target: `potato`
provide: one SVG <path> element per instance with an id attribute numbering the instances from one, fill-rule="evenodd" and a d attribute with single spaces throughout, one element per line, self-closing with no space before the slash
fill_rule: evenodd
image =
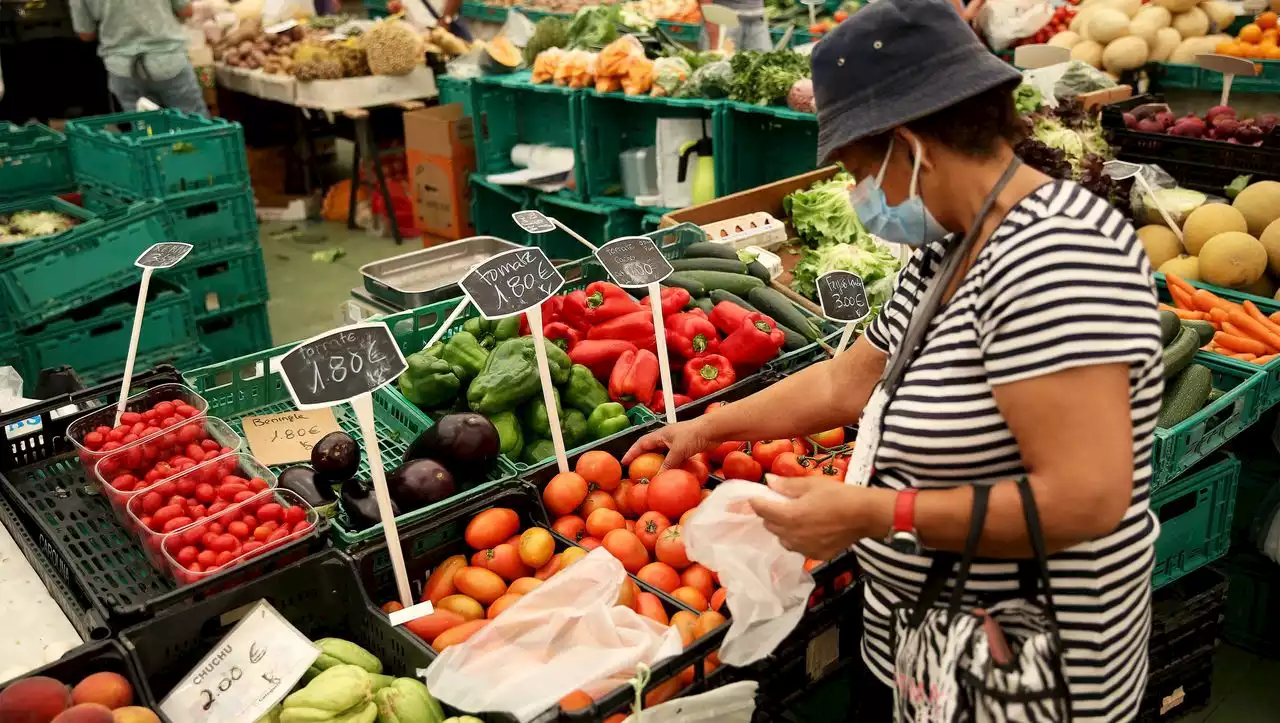
<path id="1" fill-rule="evenodd" d="M 246 40 L 238 44 L 237 49 L 242 55 L 250 53 L 255 47 L 254 43 L 250 40 Z"/>

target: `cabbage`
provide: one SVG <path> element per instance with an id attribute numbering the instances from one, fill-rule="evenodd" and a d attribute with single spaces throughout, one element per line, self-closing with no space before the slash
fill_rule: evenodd
<path id="1" fill-rule="evenodd" d="M 60 213 L 49 211 L 20 211 L 13 214 L 9 220 L 9 224 L 29 237 L 45 236 L 55 234 L 72 227 L 75 223 L 72 219 Z"/>

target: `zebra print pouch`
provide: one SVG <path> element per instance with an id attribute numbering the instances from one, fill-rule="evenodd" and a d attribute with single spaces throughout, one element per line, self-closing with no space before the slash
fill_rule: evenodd
<path id="1" fill-rule="evenodd" d="M 1018 482 L 1035 559 L 1021 566 L 1021 597 L 1006 599 L 974 612 L 962 612 L 959 605 L 985 520 L 990 488 L 975 485 L 972 522 L 947 605 L 937 604 L 958 557 L 952 554 L 937 553 L 919 600 L 914 604 L 900 604 L 891 611 L 892 641 L 895 659 L 895 720 L 899 723 L 984 723 L 1013 722 L 1062 723 L 1070 720 L 1069 694 L 1063 670 L 1062 646 L 1051 598 L 1045 546 L 1032 492 L 1025 478 Z M 1038 600 L 1037 586 L 1043 586 L 1045 605 Z"/>

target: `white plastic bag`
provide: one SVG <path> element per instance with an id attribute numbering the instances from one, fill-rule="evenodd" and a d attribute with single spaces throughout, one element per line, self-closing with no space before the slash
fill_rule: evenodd
<path id="1" fill-rule="evenodd" d="M 466 712 L 503 711 L 522 721 L 531 720 L 578 688 L 595 698 L 609 692 L 633 678 L 640 662 L 650 666 L 683 650 L 679 630 L 667 627 L 615 603 L 627 574 L 619 561 L 599 547 L 519 600 L 464 643 L 446 649 L 427 669 L 426 683 L 438 699 Z"/>
<path id="2" fill-rule="evenodd" d="M 754 681 L 741 681 L 697 695 L 679 698 L 642 710 L 642 716 L 632 714 L 623 723 L 746 723 L 751 723 L 756 704 L 754 699 L 759 684 Z"/>
<path id="3" fill-rule="evenodd" d="M 765 529 L 763 521 L 751 508 L 747 501 L 755 498 L 784 499 L 782 495 L 759 483 L 734 480 L 720 484 L 697 508 L 693 516 L 682 529 L 688 557 L 715 571 L 726 591 L 726 603 L 732 612 L 731 623 L 719 653 L 722 663 L 735 666 L 748 665 L 770 654 L 797 625 L 803 614 L 815 585 L 812 576 L 804 570 L 804 556 L 785 549 L 775 535 Z"/>
<path id="4" fill-rule="evenodd" d="M 313 0 L 266 0 L 262 14 L 263 25 L 265 26 L 291 19 L 301 19 L 315 16 L 315 8 Z"/>
<path id="5" fill-rule="evenodd" d="M 1051 21 L 1054 13 L 1054 6 L 1046 0 L 987 0 L 978 17 L 980 28 L 990 47 L 997 51 L 1009 48 L 1018 40 L 1032 36 Z"/>

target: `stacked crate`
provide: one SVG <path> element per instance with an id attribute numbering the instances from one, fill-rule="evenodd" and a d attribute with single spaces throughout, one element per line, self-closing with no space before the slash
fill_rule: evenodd
<path id="1" fill-rule="evenodd" d="M 208 362 L 236 357 L 272 346 L 267 313 L 268 292 L 241 125 L 216 118 L 209 119 L 170 110 L 124 113 L 78 120 L 67 124 L 73 168 L 88 211 L 109 214 L 141 199 L 156 199 L 172 232 L 171 240 L 193 244 L 191 254 L 174 268 L 158 273 L 158 277 L 183 288 L 196 326 L 196 339 Z"/>

